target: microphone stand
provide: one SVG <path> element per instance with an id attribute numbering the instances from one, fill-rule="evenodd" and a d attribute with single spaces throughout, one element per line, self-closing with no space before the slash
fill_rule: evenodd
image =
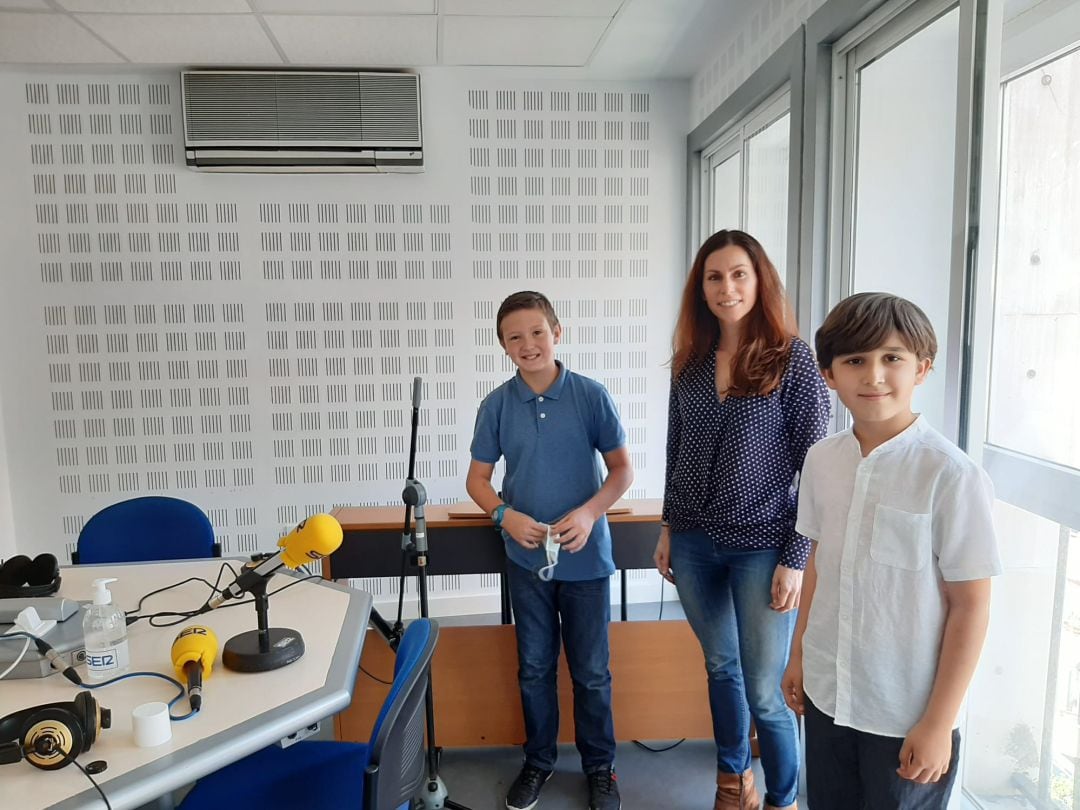
<path id="1" fill-rule="evenodd" d="M 415 377 L 413 383 L 411 432 L 408 470 L 402 497 L 405 509 L 402 539 L 402 570 L 399 589 L 399 602 L 397 619 L 392 628 L 373 609 L 370 620 L 396 651 L 403 631 L 402 617 L 407 560 L 411 556 L 417 571 L 420 617 L 429 619 L 427 571 L 429 549 L 428 545 L 425 510 L 427 499 L 426 488 L 415 477 L 415 464 L 419 423 L 419 413 L 421 394 L 421 377 Z M 428 779 L 417 797 L 425 810 L 471 810 L 449 798 L 445 785 L 439 774 L 441 749 L 436 745 L 432 677 L 429 667 L 427 692 L 425 701 Z"/>
<path id="2" fill-rule="evenodd" d="M 305 653 L 305 645 L 299 632 L 293 629 L 270 627 L 268 620 L 268 598 L 267 593 L 268 579 L 260 578 L 247 589 L 254 598 L 257 617 L 258 629 L 243 632 L 231 638 L 224 646 L 222 656 L 223 665 L 230 670 L 241 672 L 263 672 L 281 668 L 299 659 Z"/>

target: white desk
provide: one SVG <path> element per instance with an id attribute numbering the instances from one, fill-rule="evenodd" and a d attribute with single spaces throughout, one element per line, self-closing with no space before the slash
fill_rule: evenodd
<path id="1" fill-rule="evenodd" d="M 172 740 L 155 748 L 139 748 L 133 743 L 130 711 L 139 704 L 157 700 L 168 702 L 177 692 L 171 684 L 156 678 L 133 678 L 92 692 L 101 705 L 112 710 L 112 725 L 78 762 L 107 761 L 108 769 L 95 777 L 115 810 L 139 806 L 338 712 L 350 703 L 372 600 L 369 594 L 313 578 L 270 598 L 269 625 L 295 629 L 302 634 L 306 647 L 304 658 L 274 672 L 245 674 L 227 671 L 218 660 L 210 679 L 204 683 L 202 711 L 191 719 L 172 723 Z M 63 569 L 60 596 L 88 600 L 93 579 L 112 575 L 119 579 L 110 586 L 116 603 L 131 612 L 143 594 L 194 575 L 214 581 L 222 560 L 143 564 L 80 566 Z M 73 810 L 105 807 L 86 776 L 73 765 L 49 773 L 22 762 L 0 767 L 0 808 Z M 221 646 L 233 635 L 257 627 L 253 604 L 218 609 L 170 628 L 153 628 L 144 620 L 127 628 L 132 668 L 174 675 L 169 651 L 179 629 L 192 623 L 212 627 Z M 0 716 L 41 703 L 73 700 L 78 690 L 58 673 L 46 678 L 0 682 Z M 191 583 L 148 599 L 142 612 L 197 610 L 210 591 L 203 583 Z M 270 581 L 271 592 L 294 580 L 279 574 Z M 177 715 L 188 711 L 186 696 L 172 710 Z M 221 587 L 233 579 L 226 571 Z"/>

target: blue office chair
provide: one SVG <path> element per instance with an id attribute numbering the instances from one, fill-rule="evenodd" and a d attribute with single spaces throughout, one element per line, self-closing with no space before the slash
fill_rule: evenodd
<path id="1" fill-rule="evenodd" d="M 88 520 L 80 533 L 72 560 L 73 564 L 92 564 L 204 558 L 221 556 L 220 544 L 216 543 L 213 528 L 206 514 L 196 505 L 180 499 L 158 496 L 147 496 L 123 501 L 104 508 Z"/>
<path id="2" fill-rule="evenodd" d="M 427 778 L 425 744 L 425 701 L 430 665 L 438 635 L 438 624 L 431 619 L 417 619 L 410 624 L 401 640 L 396 656 L 394 681 L 374 725 L 369 743 L 304 741 L 283 749 L 275 745 L 265 748 L 198 781 L 179 806 L 178 810 L 214 810 L 231 807 L 275 808 L 279 810 L 352 807 L 367 810 L 400 810 L 408 807 Z"/>

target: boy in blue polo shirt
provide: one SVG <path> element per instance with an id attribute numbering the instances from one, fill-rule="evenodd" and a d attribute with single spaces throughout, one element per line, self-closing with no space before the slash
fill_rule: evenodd
<path id="1" fill-rule="evenodd" d="M 505 797 L 507 810 L 529 810 L 537 804 L 541 788 L 551 775 L 556 761 L 558 728 L 557 667 L 561 634 L 573 683 L 576 743 L 588 781 L 590 810 L 617 810 L 621 805 L 613 767 L 615 748 L 611 707 L 608 634 L 610 614 L 609 577 L 615 571 L 606 511 L 629 487 L 634 477 L 623 431 L 612 398 L 601 384 L 566 369 L 553 355 L 562 330 L 550 301 L 538 292 L 518 292 L 503 301 L 497 315 L 497 337 L 519 372 L 485 398 L 478 409 L 466 486 L 469 495 L 501 528 L 509 560 L 508 575 L 516 625 L 520 687 L 525 723 L 524 765 Z M 506 458 L 501 498 L 491 484 L 494 467 L 500 458 Z M 601 454 L 608 473 L 604 477 L 597 454 Z"/>

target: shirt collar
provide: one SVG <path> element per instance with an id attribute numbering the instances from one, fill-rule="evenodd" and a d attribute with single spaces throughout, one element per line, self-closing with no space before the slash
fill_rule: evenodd
<path id="1" fill-rule="evenodd" d="M 559 374 L 549 388 L 540 395 L 548 399 L 557 400 L 563 390 L 568 374 L 568 370 L 560 361 L 556 360 L 556 364 L 559 369 Z M 538 395 L 522 379 L 520 371 L 518 371 L 513 379 L 516 387 L 516 392 L 521 402 L 528 402 L 534 400 Z"/>
<path id="2" fill-rule="evenodd" d="M 893 437 L 874 448 L 866 458 L 868 458 L 902 448 L 915 440 L 931 428 L 922 414 L 917 414 L 915 420 L 905 429 Z M 854 433 L 853 428 L 848 428 L 846 432 L 848 436 L 847 440 L 861 456 L 858 440 Z"/>

